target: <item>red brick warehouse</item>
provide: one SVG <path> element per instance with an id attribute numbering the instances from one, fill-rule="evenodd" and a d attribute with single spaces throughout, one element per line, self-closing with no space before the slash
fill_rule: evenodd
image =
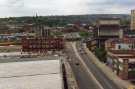
<path id="1" fill-rule="evenodd" d="M 42 37 L 40 38 L 23 38 L 22 41 L 22 51 L 25 52 L 41 52 L 54 51 L 59 50 L 57 51 L 64 49 L 64 42 L 63 38 L 58 37 L 60 38 L 48 37 L 46 38 Z"/>

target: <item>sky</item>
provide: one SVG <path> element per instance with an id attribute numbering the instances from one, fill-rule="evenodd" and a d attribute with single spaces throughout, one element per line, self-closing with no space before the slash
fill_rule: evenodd
<path id="1" fill-rule="evenodd" d="M 18 16 L 32 16 L 36 14 L 37 13 L 42 16 L 51 15 L 69 15 L 86 14 L 130 14 L 131 9 L 135 9 L 135 0 L 0 0 L 0 8 L 1 14 L 0 12 L 0 17 Z"/>

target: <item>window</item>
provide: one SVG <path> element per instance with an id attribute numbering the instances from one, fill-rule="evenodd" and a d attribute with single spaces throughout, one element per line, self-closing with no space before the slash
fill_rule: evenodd
<path id="1" fill-rule="evenodd" d="M 121 45 L 118 45 L 118 49 L 121 49 Z"/>

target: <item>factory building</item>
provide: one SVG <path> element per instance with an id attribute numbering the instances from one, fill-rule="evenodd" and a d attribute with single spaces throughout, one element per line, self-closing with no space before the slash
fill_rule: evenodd
<path id="1" fill-rule="evenodd" d="M 64 42 L 63 38 L 59 38 L 61 37 L 57 38 L 47 37 L 48 38 L 43 37 L 41 38 L 23 38 L 22 41 L 22 51 L 25 52 L 40 52 L 44 53 L 48 51 L 58 51 L 63 49 L 64 47 Z"/>
<path id="2" fill-rule="evenodd" d="M 31 38 L 30 37 L 26 37 L 22 38 L 22 52 L 35 52 L 46 53 L 48 51 L 59 51 L 63 49 L 64 47 L 64 42 L 63 37 L 59 37 L 51 36 L 51 32 L 52 28 L 45 26 L 42 22 L 41 20 L 40 22 L 40 17 L 36 16 L 35 19 L 35 24 L 33 26 L 33 31 L 35 32 L 36 36 Z"/>

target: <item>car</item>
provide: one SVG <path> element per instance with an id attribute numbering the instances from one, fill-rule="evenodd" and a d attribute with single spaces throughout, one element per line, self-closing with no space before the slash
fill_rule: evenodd
<path id="1" fill-rule="evenodd" d="M 83 49 L 79 49 L 80 53 L 82 50 Z"/>
<path id="2" fill-rule="evenodd" d="M 86 52 L 84 51 L 80 51 L 81 54 L 86 54 Z"/>
<path id="3" fill-rule="evenodd" d="M 56 54 L 53 56 L 57 57 L 60 56 Z"/>
<path id="4" fill-rule="evenodd" d="M 77 61 L 75 64 L 75 65 L 79 66 L 80 65 Z"/>

